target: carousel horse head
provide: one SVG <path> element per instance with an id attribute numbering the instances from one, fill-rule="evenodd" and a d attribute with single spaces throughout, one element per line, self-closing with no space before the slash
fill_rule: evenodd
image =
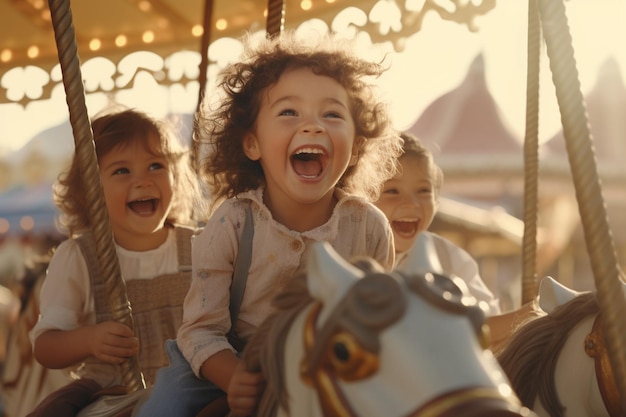
<path id="1" fill-rule="evenodd" d="M 597 299 L 594 292 L 578 292 L 570 289 L 548 276 L 541 281 L 539 291 L 539 305 L 546 315 L 523 324 L 512 334 L 507 346 L 498 355 L 498 359 L 523 404 L 534 411 L 539 417 L 621 417 L 619 393 L 609 362 Z"/>
<path id="2" fill-rule="evenodd" d="M 405 271 L 384 272 L 376 262 L 368 258 L 348 262 L 340 257 L 328 243 L 316 243 L 311 248 L 304 275 L 292 279 L 275 301 L 277 312 L 267 320 L 250 340 L 244 352 L 244 360 L 249 368 L 263 373 L 268 382 L 256 416 L 347 416 L 410 416 L 414 417 L 473 416 L 529 416 L 533 413 L 521 405 L 491 352 L 483 347 L 488 343 L 485 333 L 484 311 L 469 294 L 462 280 L 428 272 L 432 254 L 417 243 Z"/>

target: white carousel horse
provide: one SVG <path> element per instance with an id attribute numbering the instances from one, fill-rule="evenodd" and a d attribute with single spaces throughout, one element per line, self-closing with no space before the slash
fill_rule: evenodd
<path id="1" fill-rule="evenodd" d="M 498 354 L 498 360 L 510 379 L 515 391 L 523 403 L 541 417 L 614 417 L 623 415 L 620 411 L 619 395 L 608 359 L 599 313 L 599 308 L 594 293 L 573 291 L 547 276 L 540 282 L 539 305 L 548 315 L 534 319 L 523 325 L 509 339 L 507 347 Z"/>
<path id="2" fill-rule="evenodd" d="M 351 264 L 341 258 L 328 243 L 316 243 L 310 250 L 305 276 L 295 277 L 276 300 L 277 312 L 264 323 L 249 342 L 244 352 L 244 359 L 249 369 L 262 371 L 268 382 L 256 416 L 329 416 L 389 416 L 437 417 L 444 416 L 529 416 L 534 414 L 520 404 L 492 353 L 480 345 L 484 328 L 484 311 L 469 294 L 462 281 L 433 273 L 397 271 L 386 273 L 372 260 L 362 259 Z M 413 268 L 431 270 L 422 245 L 417 244 L 411 256 Z"/>

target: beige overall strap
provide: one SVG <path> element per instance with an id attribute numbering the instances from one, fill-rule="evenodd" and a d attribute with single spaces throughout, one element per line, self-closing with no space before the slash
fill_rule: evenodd
<path id="1" fill-rule="evenodd" d="M 231 320 L 231 327 L 227 335 L 227 337 L 232 346 L 239 351 L 242 351 L 246 343 L 237 334 L 235 330 L 235 325 L 244 294 L 252 256 L 252 247 L 254 232 L 253 216 L 251 205 L 249 202 L 245 206 L 245 219 L 242 234 L 239 241 L 239 246 L 235 261 L 232 282 L 230 290 L 230 299 L 229 308 Z"/>
<path id="2" fill-rule="evenodd" d="M 198 231 L 194 229 L 187 227 L 177 226 L 175 230 L 176 232 L 176 238 L 177 244 L 179 272 L 187 272 L 191 271 L 192 267 L 191 256 L 191 242 L 192 236 Z"/>
<path id="3" fill-rule="evenodd" d="M 242 301 L 246 285 L 248 273 L 251 261 L 252 253 L 252 244 L 254 233 L 254 229 L 251 205 L 247 203 L 246 207 L 245 220 L 234 267 L 233 280 L 231 287 L 230 308 L 231 321 L 233 326 L 238 315 L 240 306 Z"/>
<path id="4" fill-rule="evenodd" d="M 94 299 L 96 318 L 96 322 L 99 323 L 106 321 L 111 320 L 111 315 L 105 283 L 100 269 L 96 250 L 95 241 L 91 232 L 87 232 L 75 239 L 82 253 L 88 268 L 90 282 Z"/>

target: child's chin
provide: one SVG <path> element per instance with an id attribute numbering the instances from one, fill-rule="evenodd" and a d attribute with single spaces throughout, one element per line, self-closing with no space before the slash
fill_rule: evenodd
<path id="1" fill-rule="evenodd" d="M 411 248 L 411 244 L 407 244 L 397 245 L 397 243 L 395 248 L 397 254 L 403 254 L 409 252 L 409 251 Z"/>

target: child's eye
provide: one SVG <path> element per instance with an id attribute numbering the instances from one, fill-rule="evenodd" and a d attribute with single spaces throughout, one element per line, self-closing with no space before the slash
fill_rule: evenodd
<path id="1" fill-rule="evenodd" d="M 117 175 L 126 174 L 130 172 L 127 168 L 123 167 L 124 168 L 119 168 L 113 171 L 112 175 Z"/>
<path id="2" fill-rule="evenodd" d="M 388 188 L 390 189 L 385 189 L 383 190 L 383 194 L 398 194 L 398 190 L 395 188 Z"/>
<path id="3" fill-rule="evenodd" d="M 341 113 L 333 111 L 332 111 L 324 114 L 324 117 L 333 118 L 338 118 L 342 119 L 343 117 L 343 115 Z"/>
<path id="4" fill-rule="evenodd" d="M 279 114 L 279 115 L 284 116 L 296 116 L 297 114 L 297 112 L 295 110 L 291 109 L 283 109 Z"/>
<path id="5" fill-rule="evenodd" d="M 150 164 L 149 170 L 153 171 L 154 170 L 164 169 L 165 167 L 165 165 L 161 163 L 157 162 Z"/>

